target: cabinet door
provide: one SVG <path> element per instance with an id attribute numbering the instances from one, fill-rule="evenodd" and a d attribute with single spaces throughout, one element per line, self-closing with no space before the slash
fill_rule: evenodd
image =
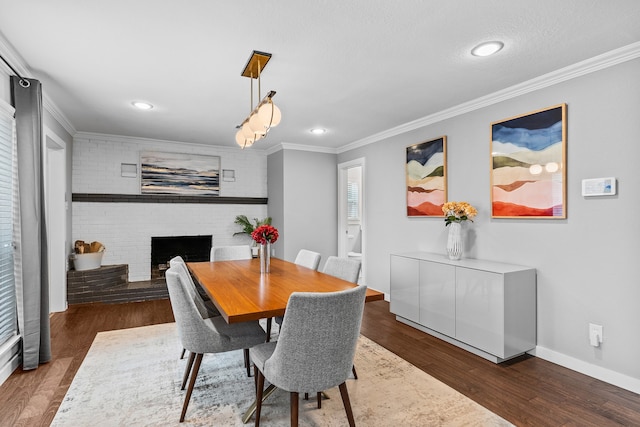
<path id="1" fill-rule="evenodd" d="M 504 279 L 502 274 L 458 267 L 456 273 L 456 338 L 461 341 L 499 357 L 504 357 Z"/>
<path id="2" fill-rule="evenodd" d="M 392 255 L 390 269 L 390 311 L 395 314 L 404 318 L 415 322 L 419 322 L 419 261 L 415 259 L 397 256 Z"/>
<path id="3" fill-rule="evenodd" d="M 456 274 L 455 267 L 450 265 L 426 261 L 420 261 L 420 321 L 419 323 L 431 329 L 451 337 L 455 337 L 455 306 L 456 302 L 455 298 L 456 286 L 455 287 Z"/>

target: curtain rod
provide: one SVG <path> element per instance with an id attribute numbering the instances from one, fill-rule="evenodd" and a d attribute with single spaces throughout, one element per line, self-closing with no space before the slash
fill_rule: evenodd
<path id="1" fill-rule="evenodd" d="M 23 78 L 11 64 L 0 54 L 0 58 L 13 72 L 20 80 L 19 81 L 20 85 L 26 88 L 30 86 L 30 81 L 25 78 Z"/>

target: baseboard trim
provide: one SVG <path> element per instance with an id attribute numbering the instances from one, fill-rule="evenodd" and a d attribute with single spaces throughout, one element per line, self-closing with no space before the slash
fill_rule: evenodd
<path id="1" fill-rule="evenodd" d="M 577 359 L 541 346 L 536 346 L 536 348 L 528 353 L 537 357 L 580 373 L 630 391 L 635 393 L 640 394 L 640 379 L 635 378 Z"/>

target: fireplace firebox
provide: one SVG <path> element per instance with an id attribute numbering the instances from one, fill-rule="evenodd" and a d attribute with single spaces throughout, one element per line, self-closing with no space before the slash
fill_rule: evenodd
<path id="1" fill-rule="evenodd" d="M 199 235 L 195 236 L 178 236 L 156 237 L 151 237 L 151 280 L 164 278 L 164 273 L 169 267 L 169 260 L 176 256 L 181 256 L 187 262 L 193 262 L 208 261 L 210 258 L 210 252 L 212 244 L 212 235 Z"/>

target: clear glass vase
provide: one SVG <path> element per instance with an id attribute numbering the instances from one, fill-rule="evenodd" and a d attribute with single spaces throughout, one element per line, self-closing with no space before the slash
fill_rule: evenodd
<path id="1" fill-rule="evenodd" d="M 270 271 L 271 246 L 270 241 L 266 243 L 262 244 L 261 243 L 259 252 L 260 260 L 260 270 L 262 274 L 269 273 Z"/>
<path id="2" fill-rule="evenodd" d="M 449 259 L 453 260 L 457 260 L 461 259 L 463 251 L 463 245 L 462 224 L 457 222 L 452 222 L 449 226 L 449 231 L 447 243 L 447 252 Z"/>

